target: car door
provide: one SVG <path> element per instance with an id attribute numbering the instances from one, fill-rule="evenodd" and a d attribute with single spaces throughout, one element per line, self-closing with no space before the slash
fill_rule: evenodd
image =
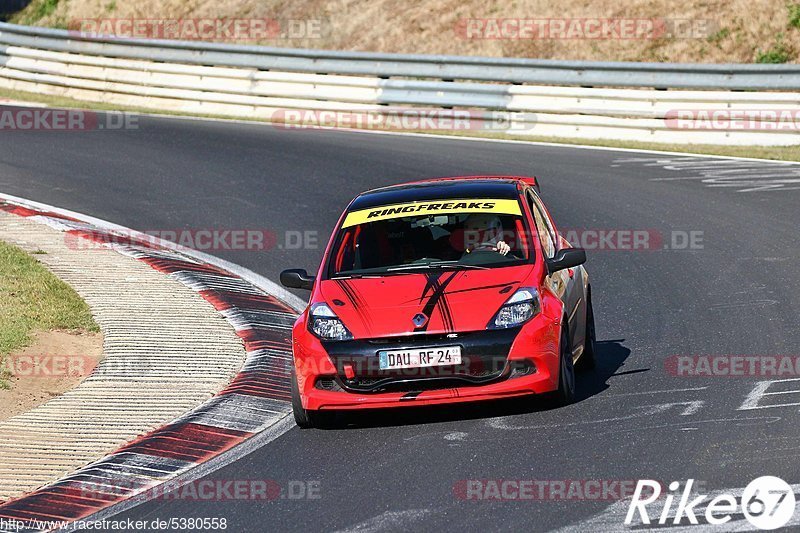
<path id="1" fill-rule="evenodd" d="M 582 347 L 585 334 L 585 304 L 583 296 L 581 274 L 579 269 L 564 269 L 546 277 L 545 282 L 548 286 L 563 302 L 568 319 L 569 331 L 574 355 L 578 355 Z M 560 241 L 559 237 L 542 202 L 533 191 L 528 191 L 528 198 L 531 210 L 534 216 L 543 254 L 546 259 L 552 258 L 558 250 Z"/>

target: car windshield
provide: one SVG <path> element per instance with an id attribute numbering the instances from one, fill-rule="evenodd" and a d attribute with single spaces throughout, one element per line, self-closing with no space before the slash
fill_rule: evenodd
<path id="1" fill-rule="evenodd" d="M 387 275 L 420 271 L 451 269 L 455 270 L 497 268 L 524 263 L 529 260 L 529 246 L 525 226 L 517 201 L 505 200 L 502 208 L 491 207 L 489 212 L 459 212 L 455 210 L 461 205 L 474 206 L 474 203 L 447 202 L 433 205 L 453 206 L 443 211 L 434 209 L 435 214 L 400 216 L 389 209 L 371 211 L 369 215 L 359 216 L 349 213 L 332 249 L 328 271 L 330 277 L 340 277 L 374 275 Z M 413 204 L 413 209 L 406 208 L 401 213 L 420 210 L 427 211 L 425 205 Z M 368 218 L 381 218 L 370 223 Z"/>

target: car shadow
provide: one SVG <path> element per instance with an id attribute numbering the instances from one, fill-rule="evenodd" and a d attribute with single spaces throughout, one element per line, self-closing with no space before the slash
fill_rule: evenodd
<path id="1" fill-rule="evenodd" d="M 423 424 L 510 416 L 559 409 L 548 398 L 541 396 L 526 397 L 447 405 L 409 407 L 349 412 L 341 412 L 322 429 L 330 430 L 354 428 L 387 427 Z M 620 371 L 631 352 L 624 344 L 624 339 L 596 341 L 596 357 L 597 363 L 594 369 L 579 372 L 577 376 L 576 389 L 576 404 L 606 390 L 612 386 L 609 381 L 614 375 L 620 375 Z"/>

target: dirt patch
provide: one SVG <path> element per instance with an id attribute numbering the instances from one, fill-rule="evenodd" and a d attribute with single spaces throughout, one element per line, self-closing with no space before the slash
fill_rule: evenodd
<path id="1" fill-rule="evenodd" d="M 4 357 L 0 367 L 11 374 L 8 380 L 11 386 L 11 390 L 0 390 L 0 421 L 25 412 L 75 387 L 88 376 L 102 358 L 103 350 L 103 335 L 98 333 L 85 333 L 79 334 L 61 331 L 35 332 L 33 344 Z"/>

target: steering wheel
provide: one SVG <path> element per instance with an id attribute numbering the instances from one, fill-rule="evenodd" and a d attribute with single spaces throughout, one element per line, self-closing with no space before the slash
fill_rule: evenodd
<path id="1" fill-rule="evenodd" d="M 497 245 L 491 243 L 485 242 L 477 245 L 472 249 L 470 253 L 483 252 L 492 252 L 499 253 L 497 250 Z"/>

